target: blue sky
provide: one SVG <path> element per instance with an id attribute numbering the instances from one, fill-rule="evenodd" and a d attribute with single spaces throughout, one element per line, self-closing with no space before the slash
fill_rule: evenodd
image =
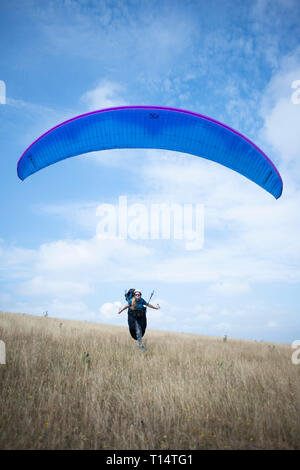
<path id="1" fill-rule="evenodd" d="M 148 328 L 269 341 L 290 342 L 300 338 L 300 235 L 299 202 L 300 104 L 294 104 L 292 83 L 300 79 L 300 5 L 298 1 L 108 1 L 2 1 L 0 7 L 0 31 L 1 45 L 0 78 L 6 85 L 6 104 L 0 104 L 1 193 L 0 258 L 0 310 L 41 315 L 47 310 L 51 316 L 126 325 L 126 314 L 116 315 L 119 305 L 124 305 L 124 289 L 134 287 L 141 289 L 146 300 L 155 289 L 154 303 L 160 302 L 161 311 L 148 311 Z M 69 159 L 47 168 L 22 182 L 17 178 L 16 164 L 23 151 L 40 135 L 64 120 L 89 111 L 119 105 L 152 105 L 182 108 L 210 116 L 236 129 L 259 145 L 279 169 L 284 183 L 283 196 L 277 201 L 259 187 L 238 174 L 206 160 L 173 152 L 136 150 L 105 151 Z M 151 240 L 99 240 L 96 236 L 98 206 L 103 203 L 118 204 L 119 195 L 126 195 L 131 203 L 149 204 L 156 202 L 203 204 L 205 211 L 205 239 L 202 250 L 188 252 L 182 242 Z"/>

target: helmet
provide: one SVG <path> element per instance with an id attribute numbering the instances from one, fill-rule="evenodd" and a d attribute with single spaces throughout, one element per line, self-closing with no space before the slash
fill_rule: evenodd
<path id="1" fill-rule="evenodd" d="M 142 294 L 140 290 L 136 290 L 135 289 L 134 294 L 136 293 L 140 293 L 142 296 Z"/>

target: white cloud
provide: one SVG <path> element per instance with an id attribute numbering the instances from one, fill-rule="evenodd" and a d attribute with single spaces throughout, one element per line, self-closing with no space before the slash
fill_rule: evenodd
<path id="1" fill-rule="evenodd" d="M 196 316 L 193 320 L 193 321 L 196 320 L 196 321 L 199 320 L 201 322 L 207 322 L 212 320 L 212 316 L 211 316 L 207 314 L 200 314 Z"/>
<path id="2" fill-rule="evenodd" d="M 102 109 L 127 105 L 129 103 L 124 100 L 122 96 L 125 92 L 124 88 L 120 84 L 106 80 L 102 80 L 94 89 L 88 91 L 84 93 L 80 99 L 80 101 L 86 105 L 88 110 L 92 111 Z"/>
<path id="3" fill-rule="evenodd" d="M 0 277 L 2 281 L 5 281 L 13 279 L 23 279 L 30 275 L 32 267 L 32 265 L 36 258 L 37 253 L 36 250 L 30 249 L 26 249 L 13 246 L 7 247 L 4 243 L 0 250 Z"/>
<path id="4" fill-rule="evenodd" d="M 13 299 L 12 295 L 8 293 L 2 292 L 4 293 L 0 293 L 0 309 L 4 310 L 10 307 L 8 306 L 12 303 Z"/>
<path id="5" fill-rule="evenodd" d="M 16 133 L 16 138 L 20 143 L 20 145 L 23 150 L 44 133 L 55 126 L 74 116 L 74 109 L 66 109 L 52 108 L 20 99 L 9 98 L 7 101 L 7 105 L 13 109 L 16 117 L 22 117 L 23 127 L 23 133 Z"/>
<path id="6" fill-rule="evenodd" d="M 64 276 L 68 276 L 74 279 L 81 279 L 92 280 L 99 277 L 106 280 L 120 278 L 120 273 L 124 275 L 124 271 L 129 272 L 128 266 L 138 266 L 143 258 L 150 255 L 151 251 L 143 245 L 125 240 L 100 240 L 95 238 L 84 240 L 60 240 L 56 242 L 41 245 L 38 251 L 38 257 L 34 269 L 35 271 L 49 275 Z"/>
<path id="7" fill-rule="evenodd" d="M 68 222 L 73 226 L 79 226 L 91 232 L 95 233 L 96 226 L 97 220 L 96 213 L 96 209 L 100 202 L 87 201 L 87 202 L 81 201 L 83 202 L 69 203 L 63 202 L 55 204 L 34 204 L 32 207 L 33 211 L 38 215 L 40 214 L 54 217 L 58 217 Z"/>
<path id="8" fill-rule="evenodd" d="M 143 154 L 144 150 L 140 149 L 115 149 L 111 150 L 104 150 L 96 152 L 91 152 L 87 154 L 84 154 L 85 159 L 91 159 L 91 163 L 95 162 L 95 163 L 105 167 L 110 167 L 115 170 L 126 169 L 130 168 L 130 173 L 138 172 L 138 169 L 142 166 L 142 162 Z"/>
<path id="9" fill-rule="evenodd" d="M 251 290 L 250 285 L 246 282 L 241 282 L 236 279 L 235 279 L 231 281 L 221 281 L 212 285 L 209 287 L 209 291 L 214 294 L 218 294 L 230 296 L 235 296 L 244 293 L 248 292 Z"/>
<path id="10" fill-rule="evenodd" d="M 215 327 L 219 330 L 221 330 L 226 333 L 233 330 L 234 329 L 234 325 L 232 323 L 226 322 L 221 322 L 215 325 Z"/>
<path id="11" fill-rule="evenodd" d="M 295 51 L 283 59 L 279 69 L 273 76 L 266 89 L 260 112 L 265 122 L 262 132 L 262 138 L 266 139 L 277 152 L 282 160 L 284 164 L 294 161 L 299 161 L 300 145 L 300 135 L 299 131 L 300 119 L 300 104 L 293 104 L 292 97 L 295 90 L 291 87 L 293 82 L 300 79 L 300 68 L 299 64 L 300 50 L 299 46 Z"/>
<path id="12" fill-rule="evenodd" d="M 92 292 L 92 288 L 85 281 L 76 282 L 61 280 L 48 279 L 42 276 L 38 276 L 28 281 L 24 282 L 19 285 L 18 290 L 19 294 L 28 297 L 49 297 L 70 298 L 86 296 Z"/>
<path id="13" fill-rule="evenodd" d="M 50 317 L 66 318 L 91 321 L 96 321 L 97 317 L 96 313 L 92 310 L 83 302 L 79 300 L 74 301 L 70 300 L 65 301 L 60 299 L 52 299 L 46 306 Z M 29 309 L 29 314 L 31 311 Z"/>
<path id="14" fill-rule="evenodd" d="M 107 302 L 102 305 L 99 310 L 100 314 L 100 319 L 105 320 L 109 320 L 113 319 L 116 320 L 117 314 L 121 307 L 122 306 L 120 302 L 116 301 L 112 303 L 108 302 Z"/>
<path id="15" fill-rule="evenodd" d="M 290 40 L 290 35 L 282 35 L 282 31 L 294 31 L 295 37 L 297 37 L 298 29 L 297 27 L 299 23 L 297 19 L 299 10 L 299 3 L 295 0 L 279 0 L 275 2 L 271 0 L 257 0 L 251 4 L 251 9 L 249 9 L 250 17 L 250 27 L 255 36 L 256 42 L 260 53 L 263 57 L 273 68 L 277 67 L 280 61 L 283 45 L 290 45 L 285 42 Z"/>
<path id="16" fill-rule="evenodd" d="M 193 6 L 172 4 L 172 9 L 166 2 L 160 2 L 156 9 L 152 3 L 134 1 L 130 6 L 125 2 L 89 2 L 69 1 L 57 3 L 54 8 L 52 4 L 38 5 L 30 12 L 39 28 L 42 40 L 42 45 L 48 54 L 62 57 L 62 60 L 75 58 L 82 61 L 84 65 L 92 61 L 94 67 L 107 75 L 119 73 L 127 82 L 131 81 L 135 85 L 144 78 L 151 81 L 153 77 L 165 76 L 174 65 L 187 70 L 184 64 L 187 54 L 191 53 L 194 38 L 199 32 Z"/>
<path id="17" fill-rule="evenodd" d="M 291 96 L 286 98 L 280 98 L 276 103 L 265 121 L 265 132 L 267 140 L 276 148 L 282 157 L 282 159 L 287 161 L 293 160 L 299 157 L 300 147 L 300 134 L 299 130 L 300 120 L 300 105 L 293 104 L 291 101 Z M 299 69 L 298 75 L 300 78 L 300 67 Z"/>
<path id="18" fill-rule="evenodd" d="M 22 300 L 15 300 L 12 311 L 25 313 L 33 315 L 43 316 L 47 310 L 49 318 L 62 318 L 83 321 L 97 321 L 97 314 L 87 306 L 84 302 L 79 299 L 73 301 L 70 299 L 63 299 L 53 298 L 51 299 L 35 299 L 26 301 Z"/>
<path id="19" fill-rule="evenodd" d="M 215 303 L 211 303 L 211 302 L 209 303 L 197 304 L 194 309 L 196 313 L 198 313 L 201 315 L 210 317 L 215 314 L 218 309 L 218 305 Z"/>

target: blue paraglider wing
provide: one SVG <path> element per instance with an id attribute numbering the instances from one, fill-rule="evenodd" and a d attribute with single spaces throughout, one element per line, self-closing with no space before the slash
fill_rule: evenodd
<path id="1" fill-rule="evenodd" d="M 177 109 L 152 106 L 128 106 L 108 109 L 91 112 L 71 119 L 55 127 L 44 134 L 28 147 L 19 160 L 17 169 L 19 178 L 23 180 L 32 174 L 45 167 L 67 158 L 89 152 L 109 149 L 132 148 L 146 148 L 171 150 L 201 157 L 217 162 L 241 174 L 256 183 L 278 199 L 282 193 L 282 180 L 278 171 L 269 158 L 251 141 L 233 129 L 211 118 L 193 112 Z"/>

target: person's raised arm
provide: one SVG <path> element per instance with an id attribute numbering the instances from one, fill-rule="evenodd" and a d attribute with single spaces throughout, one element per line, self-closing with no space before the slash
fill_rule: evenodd
<path id="1" fill-rule="evenodd" d="M 119 314 L 123 311 L 127 309 L 128 307 L 129 309 L 129 305 L 127 305 L 121 309 L 118 313 Z"/>
<path id="2" fill-rule="evenodd" d="M 146 303 L 147 307 L 149 307 L 155 309 L 160 309 L 160 307 L 158 304 L 157 307 L 154 306 L 148 303 Z"/>

